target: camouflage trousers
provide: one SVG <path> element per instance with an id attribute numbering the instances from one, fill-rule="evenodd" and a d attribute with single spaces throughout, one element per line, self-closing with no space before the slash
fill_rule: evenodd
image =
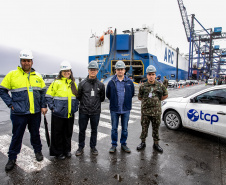
<path id="1" fill-rule="evenodd" d="M 148 129 L 151 121 L 152 125 L 152 136 L 154 140 L 154 141 L 158 141 L 159 139 L 159 128 L 161 121 L 161 115 L 153 116 L 143 115 L 142 113 L 141 118 L 141 122 L 142 130 L 140 138 L 144 143 L 146 139 L 146 138 L 148 135 Z"/>

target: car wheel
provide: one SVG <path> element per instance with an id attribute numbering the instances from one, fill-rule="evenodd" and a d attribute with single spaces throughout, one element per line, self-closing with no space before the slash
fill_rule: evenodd
<path id="1" fill-rule="evenodd" d="M 176 130 L 180 128 L 181 128 L 182 124 L 182 122 L 179 114 L 175 111 L 167 111 L 169 112 L 165 113 L 164 118 L 164 122 L 167 128 L 172 130 Z"/>

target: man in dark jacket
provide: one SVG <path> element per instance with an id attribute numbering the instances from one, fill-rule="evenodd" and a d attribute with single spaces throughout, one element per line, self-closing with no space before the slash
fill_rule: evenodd
<path id="1" fill-rule="evenodd" d="M 106 96 L 110 101 L 110 108 L 112 125 L 111 136 L 112 142 L 112 146 L 109 151 L 110 153 L 114 153 L 116 151 L 118 136 L 118 129 L 119 117 L 121 117 L 121 127 L 122 125 L 121 137 L 120 141 L 122 150 L 129 153 L 132 151 L 127 147 L 126 139 L 127 141 L 128 133 L 128 129 L 127 131 L 129 118 L 131 107 L 132 109 L 132 98 L 134 95 L 134 85 L 132 81 L 126 76 L 124 76 L 125 70 L 126 67 L 124 62 L 122 61 L 118 61 L 115 66 L 116 70 L 116 74 L 109 82 L 107 86 Z"/>
<path id="2" fill-rule="evenodd" d="M 105 99 L 105 87 L 103 83 L 98 80 L 96 76 L 98 72 L 98 65 L 96 61 L 91 61 L 89 64 L 88 69 L 88 73 L 89 73 L 88 77 L 83 80 L 79 85 L 78 90 L 78 94 L 77 98 L 80 102 L 79 111 L 79 122 L 78 120 L 79 126 L 79 147 L 75 155 L 78 156 L 83 154 L 83 149 L 85 145 L 85 134 L 88 123 L 89 119 L 90 120 L 91 128 L 91 134 L 90 143 L 91 151 L 93 155 L 98 155 L 98 152 L 96 148 L 97 136 L 97 129 L 99 121 L 101 110 L 101 104 Z"/>
<path id="3" fill-rule="evenodd" d="M 9 160 L 5 167 L 5 171 L 11 171 L 14 167 L 17 159 L 17 155 L 19 154 L 21 149 L 24 132 L 27 126 L 30 133 L 30 142 L 33 147 L 35 155 L 37 161 L 43 161 L 42 146 L 39 131 L 41 120 L 41 113 L 46 114 L 47 110 L 47 106 L 45 102 L 45 95 L 46 89 L 45 84 L 40 74 L 35 71 L 32 67 L 33 63 L 33 56 L 31 50 L 22 50 L 20 53 L 20 61 L 21 67 L 18 67 L 17 70 L 10 71 L 5 77 L 1 83 L 0 88 L 0 96 L 8 107 L 12 110 L 10 116 L 12 123 L 12 138 L 9 149 L 8 156 Z M 12 92 L 10 97 L 8 91 Z"/>

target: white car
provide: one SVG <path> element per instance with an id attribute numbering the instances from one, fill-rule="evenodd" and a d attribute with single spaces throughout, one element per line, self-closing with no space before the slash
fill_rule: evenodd
<path id="1" fill-rule="evenodd" d="M 186 81 L 185 80 L 181 80 L 177 83 L 180 85 L 186 85 Z"/>
<path id="2" fill-rule="evenodd" d="M 168 86 L 171 87 L 177 87 L 177 84 L 176 80 L 169 80 L 168 82 Z"/>
<path id="3" fill-rule="evenodd" d="M 184 97 L 166 99 L 166 100 L 162 101 L 162 118 L 167 128 L 174 130 L 178 129 L 182 126 L 192 129 L 207 133 L 218 136 L 226 138 L 226 85 L 222 85 L 220 86 L 216 86 L 203 90 L 191 95 Z"/>
<path id="4" fill-rule="evenodd" d="M 196 84 L 198 84 L 198 81 L 196 80 L 191 80 L 190 79 L 191 83 Z"/>
<path id="5" fill-rule="evenodd" d="M 214 85 L 214 79 L 208 79 L 207 84 L 210 85 Z"/>
<path id="6" fill-rule="evenodd" d="M 59 73 L 54 73 L 52 74 L 42 74 L 43 79 L 47 87 L 50 86 L 51 83 L 57 78 L 58 74 Z"/>

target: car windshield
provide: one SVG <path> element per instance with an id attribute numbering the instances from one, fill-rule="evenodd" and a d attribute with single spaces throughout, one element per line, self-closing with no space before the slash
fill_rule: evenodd
<path id="1" fill-rule="evenodd" d="M 212 82 L 213 82 L 213 79 L 210 79 L 207 81 Z"/>
<path id="2" fill-rule="evenodd" d="M 184 80 L 180 80 L 179 82 L 186 82 Z"/>
<path id="3" fill-rule="evenodd" d="M 186 98 L 192 95 L 197 91 L 193 90 L 195 91 L 191 91 L 191 89 L 185 93 L 188 93 L 184 96 L 182 97 L 185 98 Z"/>
<path id="4" fill-rule="evenodd" d="M 196 97 L 197 102 L 201 103 L 212 104 L 224 104 L 225 106 L 226 102 L 226 89 L 218 89 L 216 90 L 212 90 L 204 93 Z"/>
<path id="5" fill-rule="evenodd" d="M 43 79 L 53 79 L 57 78 L 58 75 L 45 75 L 44 74 Z"/>
<path id="6" fill-rule="evenodd" d="M 169 82 L 175 82 L 175 80 L 169 80 Z"/>

